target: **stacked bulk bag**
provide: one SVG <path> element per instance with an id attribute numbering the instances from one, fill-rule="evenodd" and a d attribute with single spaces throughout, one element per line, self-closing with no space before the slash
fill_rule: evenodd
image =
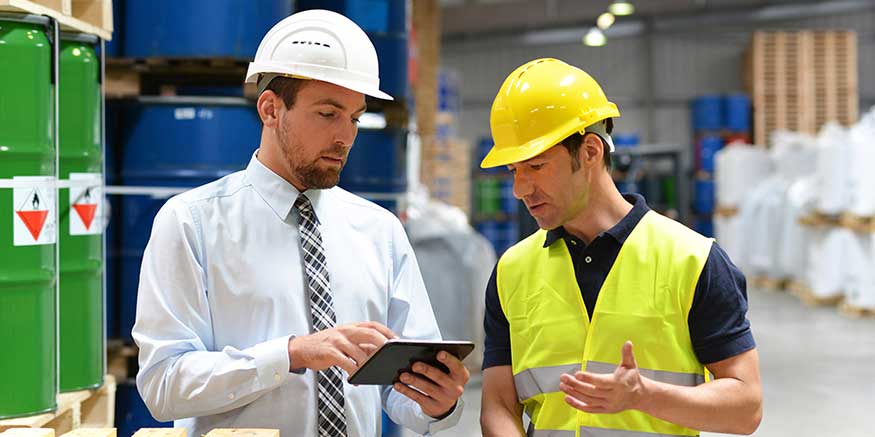
<path id="1" fill-rule="evenodd" d="M 860 122 L 850 129 L 849 136 L 851 158 L 849 164 L 849 195 L 847 212 L 859 217 L 875 217 L 875 172 L 872 167 L 875 162 L 875 106 L 867 114 L 863 116 Z"/>
<path id="2" fill-rule="evenodd" d="M 816 175 L 818 180 L 817 187 L 817 207 L 820 212 L 827 215 L 840 215 L 849 204 L 850 192 L 849 188 L 850 176 L 849 168 L 850 164 L 850 144 L 848 130 L 836 123 L 831 122 L 825 124 L 818 135 L 817 142 L 818 149 Z"/>

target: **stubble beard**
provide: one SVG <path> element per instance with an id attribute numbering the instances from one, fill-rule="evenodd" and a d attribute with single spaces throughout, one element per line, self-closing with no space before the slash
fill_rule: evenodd
<path id="1" fill-rule="evenodd" d="M 334 168 L 320 168 L 318 165 L 319 157 L 314 161 L 302 163 L 295 159 L 295 153 L 301 147 L 291 145 L 287 140 L 288 136 L 288 131 L 284 122 L 280 126 L 278 138 L 280 148 L 290 170 L 300 183 L 304 185 L 307 189 L 326 189 L 334 187 L 338 184 L 341 172 L 345 164 L 345 158 L 340 167 Z M 336 156 L 344 155 L 343 147 L 335 145 L 330 151 L 329 155 Z"/>

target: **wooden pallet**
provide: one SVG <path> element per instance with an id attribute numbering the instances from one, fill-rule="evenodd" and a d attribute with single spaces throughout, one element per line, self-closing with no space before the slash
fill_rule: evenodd
<path id="1" fill-rule="evenodd" d="M 839 217 L 839 225 L 856 232 L 865 233 L 870 233 L 875 232 L 875 217 L 862 217 L 846 212 Z"/>
<path id="2" fill-rule="evenodd" d="M 754 32 L 750 48 L 751 90 L 754 112 L 754 143 L 758 145 L 769 145 L 769 136 L 772 131 L 780 129 L 801 132 L 813 133 L 813 119 L 809 111 L 803 109 L 812 106 L 813 93 L 811 89 L 811 49 L 813 36 L 811 32 Z"/>
<path id="3" fill-rule="evenodd" d="M 847 302 L 843 302 L 839 304 L 839 309 L 840 313 L 847 316 L 852 318 L 875 317 L 875 308 L 867 308 L 855 306 Z"/>
<path id="4" fill-rule="evenodd" d="M 111 40 L 113 31 L 112 0 L 0 0 L 0 11 L 7 12 L 41 15 L 46 15 L 56 19 L 61 26 L 61 30 L 92 34 L 106 40 Z"/>
<path id="5" fill-rule="evenodd" d="M 850 126 L 858 120 L 858 86 L 857 37 L 855 32 L 849 31 L 822 31 L 813 33 L 813 75 L 814 97 L 814 123 L 817 128 L 827 122 L 834 121 L 846 126 Z"/>
<path id="6" fill-rule="evenodd" d="M 754 288 L 766 291 L 778 292 L 787 290 L 791 281 L 787 279 L 779 279 L 762 276 L 755 276 L 750 281 L 750 285 Z"/>
<path id="7" fill-rule="evenodd" d="M 729 218 L 734 217 L 739 214 L 739 208 L 732 206 L 722 206 L 718 205 L 715 209 L 714 216 L 718 217 L 722 217 Z"/>
<path id="8" fill-rule="evenodd" d="M 129 345 L 120 340 L 116 339 L 107 341 L 107 373 L 113 376 L 116 381 L 124 381 L 135 378 L 138 365 L 137 357 L 139 351 L 137 345 Z"/>
<path id="9" fill-rule="evenodd" d="M 0 432 L 18 428 L 50 428 L 54 430 L 56 435 L 61 435 L 83 426 L 92 427 L 112 427 L 114 422 L 114 411 L 116 386 L 115 379 L 112 375 L 106 375 L 104 383 L 100 388 L 92 390 L 85 390 L 59 394 L 57 398 L 57 408 L 54 412 L 25 417 L 4 420 L 0 421 Z"/>
<path id="10" fill-rule="evenodd" d="M 14 428 L 1 433 L 0 436 L 7 437 L 117 437 L 117 430 L 113 428 L 81 428 L 62 434 L 56 434 L 54 429 L 48 428 Z M 280 437 L 279 429 L 244 429 L 214 429 L 207 433 L 204 437 Z M 134 433 L 134 437 L 186 437 L 187 433 L 185 428 L 143 428 Z"/>
<path id="11" fill-rule="evenodd" d="M 196 86 L 241 87 L 241 94 L 248 97 L 255 97 L 256 89 L 254 84 L 244 84 L 249 59 L 228 57 L 200 58 L 156 57 L 152 58 L 107 58 L 105 90 L 107 98 L 118 98 L 135 97 L 141 95 L 176 95 L 177 86 Z"/>
<path id="12" fill-rule="evenodd" d="M 814 294 L 812 290 L 807 285 L 796 282 L 790 284 L 789 291 L 800 299 L 805 305 L 810 307 L 827 306 L 835 306 L 843 301 L 843 293 L 839 292 L 833 295 L 827 296 L 821 296 Z"/>
<path id="13" fill-rule="evenodd" d="M 776 130 L 785 130 L 813 134 L 826 122 L 834 120 L 846 126 L 856 122 L 858 117 L 857 38 L 855 32 L 843 31 L 801 31 L 797 32 L 755 32 L 745 58 L 745 81 L 752 95 L 754 115 L 754 144 L 769 145 L 771 133 Z"/>
<path id="14" fill-rule="evenodd" d="M 804 226 L 817 228 L 834 227 L 840 226 L 840 216 L 828 214 L 819 211 L 815 211 L 807 215 L 802 216 L 798 219 L 798 223 Z"/>

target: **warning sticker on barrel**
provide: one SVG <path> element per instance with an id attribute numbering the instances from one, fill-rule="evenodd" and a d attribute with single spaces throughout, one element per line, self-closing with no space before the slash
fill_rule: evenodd
<path id="1" fill-rule="evenodd" d="M 69 231 L 70 235 L 96 235 L 102 233 L 102 210 L 103 198 L 102 179 L 100 173 L 71 173 L 69 193 L 70 210 Z"/>
<path id="2" fill-rule="evenodd" d="M 40 245 L 54 244 L 56 240 L 56 213 L 55 190 L 54 177 L 40 176 L 17 176 L 12 178 L 15 185 L 13 189 L 13 231 L 14 235 L 13 244 L 17 246 Z"/>

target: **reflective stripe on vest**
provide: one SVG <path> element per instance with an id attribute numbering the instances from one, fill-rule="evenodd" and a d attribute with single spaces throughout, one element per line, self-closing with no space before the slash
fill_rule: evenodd
<path id="1" fill-rule="evenodd" d="M 611 429 L 587 427 L 580 427 L 580 437 L 685 437 L 681 435 L 635 431 Z"/>
<path id="2" fill-rule="evenodd" d="M 527 432 L 527 437 L 576 437 L 576 432 L 568 430 L 535 430 L 531 425 Z"/>
<path id="3" fill-rule="evenodd" d="M 513 376 L 518 397 L 521 402 L 540 394 L 560 391 L 559 387 L 561 374 L 568 374 L 572 375 L 581 369 L 582 364 L 578 363 L 571 364 L 527 369 Z M 695 386 L 705 383 L 704 375 L 697 374 L 663 371 L 639 368 L 640 374 L 649 379 L 674 385 L 687 386 Z M 617 364 L 591 361 L 587 363 L 587 372 L 599 374 L 612 374 L 618 366 Z"/>
<path id="4" fill-rule="evenodd" d="M 687 386 L 691 387 L 704 384 L 706 378 L 701 374 L 663 371 L 639 368 L 639 373 L 644 377 L 653 380 L 674 385 Z M 587 371 L 599 374 L 610 374 L 614 372 L 619 364 L 606 363 L 602 362 L 590 361 L 587 364 Z"/>
<path id="5" fill-rule="evenodd" d="M 587 427 L 580 427 L 580 437 L 686 437 L 675 435 L 623 430 Z M 565 430 L 535 430 L 531 425 L 526 433 L 527 437 L 576 437 L 575 431 Z"/>
<path id="6" fill-rule="evenodd" d="M 539 394 L 559 391 L 560 377 L 564 373 L 573 374 L 582 368 L 582 363 L 574 363 L 564 365 L 545 367 L 531 368 L 514 375 L 514 381 L 519 400 L 523 401 Z"/>

